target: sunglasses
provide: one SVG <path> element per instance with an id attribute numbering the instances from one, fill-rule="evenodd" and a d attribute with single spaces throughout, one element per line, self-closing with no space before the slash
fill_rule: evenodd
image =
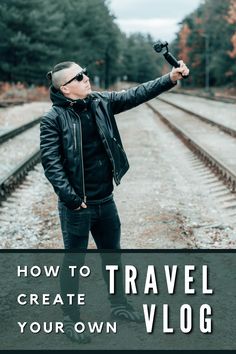
<path id="1" fill-rule="evenodd" d="M 79 82 L 83 80 L 83 76 L 85 75 L 88 76 L 88 72 L 86 68 L 83 68 L 85 69 L 81 69 L 83 70 L 81 71 L 74 77 L 67 82 L 63 85 L 61 86 L 64 86 L 70 83 L 74 80 L 80 81 Z"/>

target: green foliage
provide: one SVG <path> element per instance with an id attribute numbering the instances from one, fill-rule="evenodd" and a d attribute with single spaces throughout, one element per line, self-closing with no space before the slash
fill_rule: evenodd
<path id="1" fill-rule="evenodd" d="M 153 50 L 152 46 L 154 41 L 152 40 L 151 36 L 146 36 L 140 33 L 136 33 L 129 36 L 125 44 L 124 49 L 124 53 L 123 57 L 124 63 L 124 67 L 123 74 L 127 76 L 128 81 L 135 82 L 142 82 L 154 79 L 156 77 L 160 76 L 161 74 L 160 56 L 157 56 Z"/>
<path id="2" fill-rule="evenodd" d="M 36 0 L 32 1 L 24 0 L 4 0 L 0 2 L 0 15 L 1 19 L 0 30 L 1 34 L 0 49 L 0 54 L 1 58 L 0 69 L 1 81 L 7 81 L 14 82 L 21 81 L 29 83 L 38 83 L 42 82 L 50 60 L 54 57 L 59 56 L 61 52 L 61 48 L 59 44 L 61 40 L 57 35 L 64 15 L 55 11 L 55 6 L 51 3 L 45 0 Z"/>

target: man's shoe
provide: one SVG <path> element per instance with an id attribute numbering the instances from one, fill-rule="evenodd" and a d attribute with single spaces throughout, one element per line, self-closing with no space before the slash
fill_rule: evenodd
<path id="1" fill-rule="evenodd" d="M 88 334 L 84 333 L 77 333 L 74 328 L 75 324 L 75 322 L 68 316 L 64 316 L 63 325 L 64 323 L 64 331 L 65 335 L 73 341 L 78 343 L 85 344 L 91 342 L 91 338 Z"/>
<path id="2" fill-rule="evenodd" d="M 143 313 L 139 312 L 133 308 L 129 303 L 122 305 L 116 305 L 111 307 L 111 317 L 115 319 L 121 319 L 138 323 L 140 323 L 144 322 L 144 317 Z"/>

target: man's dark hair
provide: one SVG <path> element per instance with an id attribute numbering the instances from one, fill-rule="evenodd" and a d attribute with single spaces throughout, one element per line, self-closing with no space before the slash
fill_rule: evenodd
<path id="1" fill-rule="evenodd" d="M 55 74 L 57 72 L 61 71 L 61 70 L 70 68 L 71 66 L 75 64 L 75 62 L 67 61 L 64 62 L 62 62 L 55 65 L 53 69 L 46 74 L 47 79 L 52 83 L 55 88 L 58 88 L 57 82 L 53 82 L 57 80 L 53 80 L 53 74 Z"/>

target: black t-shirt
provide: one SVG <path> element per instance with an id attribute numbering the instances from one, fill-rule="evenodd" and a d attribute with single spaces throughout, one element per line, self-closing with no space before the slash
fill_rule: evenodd
<path id="1" fill-rule="evenodd" d="M 100 137 L 94 115 L 92 113 L 88 105 L 88 108 L 75 107 L 76 112 L 80 116 L 82 131 L 82 141 L 83 159 L 84 167 L 85 189 L 85 193 L 87 197 L 87 201 L 94 201 L 102 199 L 108 197 L 112 193 L 113 189 L 113 185 L 112 166 L 110 160 Z"/>

